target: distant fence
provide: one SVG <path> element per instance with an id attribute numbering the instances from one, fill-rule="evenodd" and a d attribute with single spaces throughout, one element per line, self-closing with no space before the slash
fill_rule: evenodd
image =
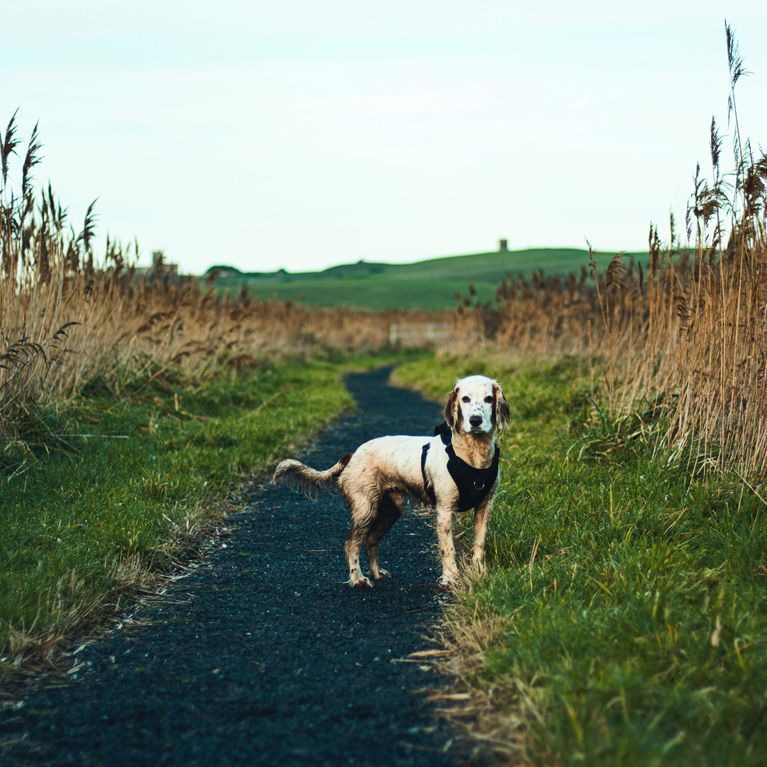
<path id="1" fill-rule="evenodd" d="M 410 346 L 414 347 L 435 345 L 441 342 L 448 340 L 453 332 L 453 328 L 450 323 L 442 322 L 401 322 L 389 324 L 389 344 L 393 346 Z"/>

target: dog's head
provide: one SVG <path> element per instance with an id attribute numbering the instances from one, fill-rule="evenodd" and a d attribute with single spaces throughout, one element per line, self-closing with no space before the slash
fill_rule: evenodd
<path id="1" fill-rule="evenodd" d="M 445 411 L 445 419 L 451 429 L 459 433 L 488 434 L 495 430 L 502 431 L 511 411 L 501 388 L 497 381 L 481 375 L 472 375 L 459 380 L 449 398 Z"/>

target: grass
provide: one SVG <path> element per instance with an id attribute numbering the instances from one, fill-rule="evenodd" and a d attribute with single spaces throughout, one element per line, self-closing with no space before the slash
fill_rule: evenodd
<path id="1" fill-rule="evenodd" d="M 582 419 L 589 389 L 575 362 L 458 363 L 443 359 L 416 361 L 398 368 L 397 377 L 441 398 L 458 375 L 491 367 L 503 382 L 512 410 L 512 423 L 504 440 L 503 479 L 497 499 L 488 542 L 488 577 L 463 593 L 446 623 L 447 642 L 458 659 L 453 661 L 478 707 L 474 735 L 508 756 L 538 764 L 637 765 L 764 765 L 767 751 L 767 613 L 767 510 L 761 500 L 720 474 L 701 478 L 647 442 L 634 441 L 609 451 L 589 449 L 595 430 Z M 481 663 L 472 665 L 471 653 L 482 655 Z"/>
<path id="2" fill-rule="evenodd" d="M 253 296 L 265 299 L 276 298 L 326 307 L 341 306 L 358 309 L 402 309 L 437 310 L 455 308 L 457 290 L 465 294 L 468 284 L 474 284 L 479 301 L 494 299 L 498 286 L 509 273 L 528 275 L 539 268 L 552 275 L 561 275 L 580 270 L 581 266 L 588 263 L 588 251 L 570 248 L 543 248 L 513 251 L 495 252 L 440 258 L 408 264 L 393 264 L 361 262 L 334 267 L 318 272 L 290 273 L 242 273 L 234 271 L 222 271 L 215 282 L 218 288 L 236 292 L 245 284 Z M 606 267 L 613 254 L 597 253 L 596 257 L 599 267 Z"/>
<path id="3" fill-rule="evenodd" d="M 77 450 L 57 450 L 37 461 L 28 452 L 21 455 L 13 480 L 3 482 L 0 514 L 0 669 L 40 665 L 52 657 L 61 638 L 91 625 L 95 617 L 116 609 L 125 594 L 136 594 L 151 572 L 166 569 L 225 507 L 225 494 L 248 477 L 263 476 L 276 458 L 292 450 L 326 422 L 354 404 L 349 394 L 338 382 L 344 370 L 382 363 L 380 358 L 357 358 L 344 361 L 268 362 L 247 374 L 220 375 L 201 383 L 166 375 L 120 399 L 96 385 L 52 425 L 68 432 L 60 437 Z"/>

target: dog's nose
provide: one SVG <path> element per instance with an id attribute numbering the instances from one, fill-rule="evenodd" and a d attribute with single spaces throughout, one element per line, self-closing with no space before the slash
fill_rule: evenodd
<path id="1" fill-rule="evenodd" d="M 472 427 L 477 427 L 481 425 L 483 420 L 482 416 L 474 415 L 469 418 L 469 422 Z"/>

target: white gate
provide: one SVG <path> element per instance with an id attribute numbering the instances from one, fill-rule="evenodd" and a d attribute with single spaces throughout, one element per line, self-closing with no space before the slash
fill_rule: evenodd
<path id="1" fill-rule="evenodd" d="M 400 322 L 389 324 L 389 342 L 391 346 L 410 347 L 433 346 L 450 339 L 452 331 L 452 324 L 444 322 Z"/>

